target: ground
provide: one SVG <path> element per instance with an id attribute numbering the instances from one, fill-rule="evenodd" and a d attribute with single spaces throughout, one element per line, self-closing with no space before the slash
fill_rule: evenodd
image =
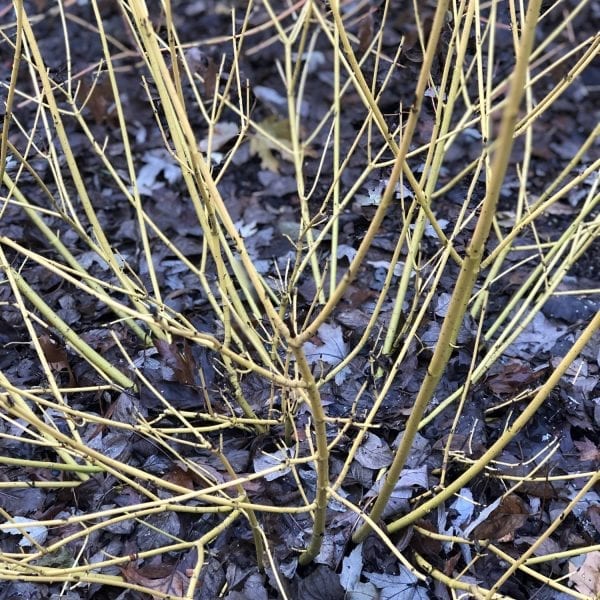
<path id="1" fill-rule="evenodd" d="M 469 524 L 477 539 L 493 540 L 508 555 L 518 558 L 579 491 L 581 481 L 552 476 L 595 471 L 600 460 L 600 338 L 597 334 L 531 421 L 498 458 L 496 478 L 484 472 L 460 492 L 474 504 L 448 503 L 446 514 L 428 515 L 418 522 L 422 530 L 443 532 Z M 422 427 L 384 521 L 389 522 L 428 498 L 442 465 L 449 480 L 457 477 L 497 439 L 600 308 L 600 239 L 595 226 L 595 240 L 572 264 L 559 290 L 575 293 L 554 295 L 486 376 L 472 388 L 459 422 L 442 410 Z M 109 309 L 36 262 L 24 262 L 8 247 L 6 255 L 63 320 L 114 365 L 122 361 L 121 344 L 147 379 L 136 394 L 83 391 L 68 398 L 72 409 L 127 423 L 134 411 L 151 421 L 164 409 L 152 385 L 178 410 L 194 412 L 202 400 L 202 411 L 228 414 L 232 390 L 213 352 L 178 341 L 172 346 L 155 341 L 151 352 L 118 321 Z M 358 559 L 349 536 L 356 517 L 340 502 L 332 503 L 323 550 L 314 564 L 298 566 L 298 549 L 307 545 L 310 515 L 265 513 L 262 522 L 290 598 L 344 598 L 343 570 L 359 569 L 363 583 L 385 595 L 364 597 L 450 597 L 442 585 L 423 587 L 408 579 L 394 556 L 375 535 L 366 539 Z M 296 250 L 290 241 L 298 227 L 298 194 L 294 164 L 258 136 L 248 136 L 219 180 L 218 187 L 260 273 L 275 284 Z M 202 232 L 140 82 L 141 63 L 118 5 L 108 0 L 100 5 L 106 31 L 123 45 L 118 76 L 146 211 L 164 234 L 195 265 L 202 259 Z M 374 430 L 360 449 L 343 489 L 351 500 L 366 507 L 377 492 L 376 475 L 388 464 L 427 368 L 459 267 L 450 261 L 442 274 L 433 304 L 376 417 Z M 532 196 L 541 195 L 597 125 L 600 73 L 597 59 L 536 122 L 528 188 Z M 391 208 L 364 265 L 329 325 L 311 341 L 314 370 L 332 368 L 358 342 L 381 289 L 408 203 L 402 198 Z M 273 564 L 264 573 L 257 570 L 250 528 L 244 521 L 228 528 L 212 542 L 200 579 L 198 598 L 236 600 L 277 598 Z M 147 289 L 152 289 L 133 208 L 113 186 L 77 123 L 67 121 L 69 135 L 107 237 Z M 0 497 L 1 510 L 42 521 L 62 515 L 136 504 L 144 499 L 139 491 L 119 485 L 104 471 L 75 488 L 8 488 Z M 148 518 L 153 530 L 132 521 L 106 528 L 70 549 L 92 561 L 103 555 L 134 555 L 180 538 L 196 539 L 216 517 L 164 511 Z M 283 49 L 258 27 L 241 56 L 241 78 L 247 82 L 246 106 L 254 119 L 278 137 L 286 115 L 277 63 Z M 232 59 L 229 45 L 217 41 L 231 32 L 230 4 L 202 1 L 173 3 L 175 27 L 198 73 L 216 73 L 223 55 L 227 72 Z M 166 480 L 192 487 L 201 483 L 149 439 L 92 422 L 80 431 L 88 447 Z M 392 57 L 402 35 L 406 44 L 380 104 L 391 128 L 405 118 L 422 57 L 408 3 L 397 1 L 381 52 Z M 218 320 L 196 277 L 152 234 L 153 261 L 164 302 L 185 316 L 198 331 L 222 335 Z M 379 390 L 377 368 L 389 369 L 395 357 L 362 353 L 320 390 L 329 418 L 365 415 Z M 12 384 L 25 390 L 46 382 L 10 285 L 0 288 L 0 369 Z M 485 588 L 494 584 L 507 565 L 482 547 L 457 550 L 412 529 L 391 535 L 397 549 L 409 557 L 413 549 L 448 576 L 467 567 L 470 552 L 481 555 L 467 574 Z M 206 434 L 213 448 L 220 446 L 237 474 L 265 469 L 264 457 L 281 452 L 282 424 L 261 436 L 249 428 Z M 372 170 L 340 218 L 339 264 L 347 265 L 370 223 L 390 168 Z M 542 554 L 600 544 L 600 515 L 596 485 L 546 543 Z M 98 38 L 89 34 L 88 24 L 95 22 L 89 4 L 68 4 L 72 68 L 84 94 L 91 88 L 100 51 Z M 521 246 L 555 240 L 571 225 L 595 180 L 593 175 L 545 212 L 522 236 Z M 43 0 L 25 4 L 30 14 L 42 14 L 34 29 L 54 81 L 67 82 L 61 15 Z M 300 109 L 309 131 L 331 107 L 331 54 L 324 39 L 315 42 L 315 66 Z M 99 375 L 69 350 L 56 331 L 38 332 L 41 341 L 64 386 L 99 386 Z M 128 170 L 121 144 L 111 144 L 118 124 L 113 106 L 103 94 L 106 77 L 101 77 L 85 109 L 95 136 L 107 139 L 106 152 L 116 169 Z M 191 551 L 113 568 L 115 573 L 143 586 L 190 570 L 198 557 Z M 331 183 L 331 155 L 319 161 L 330 135 L 325 126 L 311 141 L 303 171 L 315 216 Z M 478 329 L 476 320 L 465 319 L 454 354 L 435 394 L 445 399 L 459 387 L 471 365 Z M 510 273 L 493 284 L 483 326 L 494 322 L 530 274 L 523 253 L 510 254 L 503 268 Z M 53 256 L 19 204 L 12 203 L 0 213 L 0 234 L 42 255 Z M 255 480 L 245 491 L 259 505 L 302 504 L 294 476 L 283 471 L 278 478 Z M 514 214 L 523 144 L 518 139 L 500 198 L 498 225 L 487 250 L 491 254 L 506 221 Z M 16 421 L 2 422 L 1 455 L 30 460 L 56 460 L 53 450 L 22 441 Z M 599 11 L 590 1 L 563 34 L 551 42 L 557 57 L 594 34 Z M 439 183 L 441 189 L 481 152 L 482 141 L 465 132 L 447 153 Z M 73 225 L 49 216 L 48 221 L 91 274 L 102 280 L 106 267 L 73 232 Z M 450 231 L 467 197 L 467 179 L 437 198 L 432 208 L 439 222 Z M 432 105 L 425 102 L 408 164 L 418 173 L 434 122 Z M 512 598 L 561 597 L 522 573 L 508 580 L 501 591 Z M 252 373 L 242 380 L 242 391 L 254 409 L 264 416 L 272 409 L 272 391 Z M 421 276 L 402 311 L 408 313 L 439 249 L 436 233 L 427 229 L 420 252 Z M 46 598 L 59 593 L 61 585 L 11 581 L 1 598 Z M 184 437 L 172 441 L 178 453 L 225 477 L 213 453 Z M 51 186 L 49 201 L 32 175 L 21 176 L 21 189 L 35 205 L 48 206 L 54 190 L 43 160 L 32 160 L 38 175 Z M 342 131 L 342 148 L 349 148 L 366 116 L 359 95 L 344 98 L 348 127 Z M 59 472 L 5 465 L 0 470 L 0 481 L 48 481 L 64 478 Z M 95 585 L 69 591 L 71 599 L 139 598 L 137 593 Z M 537 479 L 527 482 L 487 515 L 474 516 L 505 493 L 507 482 L 528 472 L 538 463 Z M 348 191 L 363 172 L 367 146 L 354 151 L 340 183 Z M 297 312 L 309 316 L 316 286 L 308 271 L 297 287 Z M 540 43 L 578 2 L 565 2 L 540 23 L 536 43 Z M 511 31 L 498 29 L 496 66 L 499 72 L 513 59 Z M 340 473 L 353 431 L 346 431 L 330 457 L 331 481 Z M 15 113 L 23 124 L 36 118 L 35 104 L 20 96 Z M 534 94 L 557 86 L 563 73 L 557 69 L 535 81 Z M 19 552 L 19 536 L 2 534 L 2 552 Z M 453 245 L 463 254 L 474 224 L 461 229 Z M 569 573 L 567 559 L 548 564 L 545 576 Z M 298 409 L 298 443 L 306 444 L 301 427 L 310 424 L 308 409 Z M 295 470 L 307 491 L 314 488 L 314 469 Z M 208 133 L 200 112 L 192 123 L 201 146 Z M 471 196 L 473 210 L 486 192 L 483 175 Z M 10 78 L 11 56 L 4 52 L 0 65 L 1 79 Z M 581 163 L 586 167 L 599 157 L 597 138 Z M 259 2 L 249 26 L 266 22 L 265 8 Z M 77 529 L 67 524 L 49 534 L 61 540 Z M 232 150 L 224 124 L 217 152 Z M 385 324 L 394 307 L 393 293 L 380 312 Z M 441 75 L 444 47 L 431 71 L 435 82 Z M 35 142 L 41 154 L 49 148 L 42 134 Z M 152 14 L 157 29 L 164 17 L 158 7 Z M 221 118 L 221 124 L 236 121 L 232 110 Z M 453 430 L 450 463 L 444 453 Z M 367 74 L 377 68 L 372 60 L 362 66 Z M 10 140 L 19 148 L 24 142 L 16 132 Z M 424 23 L 434 10 L 425 3 Z M 598 207 L 586 219 L 597 223 Z M 150 80 L 149 95 L 158 103 Z"/>

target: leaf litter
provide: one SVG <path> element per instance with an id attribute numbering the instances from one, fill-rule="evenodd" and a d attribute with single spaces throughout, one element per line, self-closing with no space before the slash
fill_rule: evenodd
<path id="1" fill-rule="evenodd" d="M 535 541 L 540 524 L 560 513 L 577 491 L 576 485 L 552 482 L 551 474 L 597 469 L 600 422 L 598 342 L 591 354 L 583 356 L 534 422 L 494 463 L 496 479 L 480 477 L 420 525 L 424 531 L 467 535 L 496 542 L 510 553 Z M 407 511 L 418 497 L 438 484 L 437 474 L 443 464 L 455 475 L 482 450 L 477 443 L 497 437 L 520 403 L 506 404 L 505 398 L 534 391 L 544 370 L 562 356 L 562 341 L 572 338 L 580 322 L 597 309 L 597 297 L 574 301 L 567 295 L 556 295 L 525 329 L 508 350 L 501 366 L 476 387 L 469 401 L 475 405 L 456 426 L 441 416 L 422 431 L 425 442 L 413 455 L 395 487 L 393 510 Z M 285 252 L 273 249 L 274 232 L 298 232 L 299 226 L 284 209 L 297 192 L 289 158 L 289 125 L 277 110 L 285 99 L 278 91 L 274 77 L 264 65 L 249 65 L 257 99 L 272 108 L 259 123 L 263 131 L 251 132 L 245 161 L 238 165 L 235 179 L 222 182 L 242 233 L 262 274 L 276 279 L 273 266 L 285 267 Z M 397 562 L 390 574 L 384 552 L 365 558 L 363 545 L 352 547 L 348 540 L 355 520 L 345 515 L 330 519 L 320 565 L 298 569 L 295 549 L 305 543 L 311 520 L 265 518 L 281 572 L 296 598 L 429 599 L 434 592 Z M 91 448 L 189 488 L 230 478 L 214 449 L 218 446 L 239 474 L 275 468 L 271 474 L 249 483 L 246 490 L 251 501 L 275 504 L 297 493 L 287 461 L 293 451 L 269 446 L 269 440 L 212 437 L 206 446 L 184 437 L 175 448 L 203 468 L 190 473 L 146 440 L 105 423 L 88 423 L 80 434 Z M 115 326 L 114 330 L 149 383 L 136 397 L 126 393 L 111 399 L 100 394 L 76 398 L 72 407 L 124 424 L 159 415 L 167 409 L 150 387 L 155 386 L 172 407 L 201 414 L 230 412 L 224 381 L 210 357 L 194 354 L 181 340 L 168 345 L 156 340 L 154 350 L 142 350 Z M 352 500 L 377 496 L 382 482 L 379 471 L 390 464 L 395 440 L 414 396 L 409 387 L 424 377 L 428 347 L 438 339 L 439 319 L 446 313 L 452 278 L 450 274 L 420 339 L 424 346 L 412 358 L 412 366 L 386 397 L 391 416 L 365 437 L 357 452 L 346 493 Z M 45 488 L 13 488 L 0 497 L 2 509 L 27 523 L 26 536 L 7 523 L 2 532 L 3 551 L 16 551 L 47 536 L 72 533 L 67 526 L 60 532 L 35 528 L 35 523 L 66 510 L 79 515 L 87 508 L 135 505 L 143 499 L 138 490 L 116 489 L 110 476 L 97 475 L 73 492 L 46 493 Z M 157 225 L 192 257 L 200 255 L 199 232 L 186 224 L 194 222 L 178 193 L 181 170 L 153 138 L 156 123 L 147 122 L 136 142 L 139 164 L 137 184 Z M 242 529 L 217 538 L 201 575 L 200 598 L 215 599 L 227 583 L 229 600 L 275 598 L 273 575 L 245 564 L 253 549 L 249 532 Z M 136 553 L 174 542 L 179 536 L 200 536 L 211 520 L 197 522 L 185 514 L 167 513 L 157 520 L 126 521 L 88 539 L 86 549 L 79 540 L 68 545 L 68 555 L 51 557 L 55 564 L 68 564 L 83 550 L 90 561 L 106 554 Z M 325 323 L 305 345 L 307 359 L 314 372 L 325 376 L 348 356 L 350 336 L 365 327 L 373 307 L 368 295 L 356 294 L 333 323 Z M 165 594 L 184 595 L 194 558 L 191 552 L 182 557 L 157 560 L 133 560 L 119 572 L 127 580 Z M 200 332 L 213 327 L 207 300 L 187 282 L 181 262 L 156 254 L 157 267 L 169 301 L 198 320 Z M 590 492 L 557 536 L 548 540 L 547 552 L 597 543 L 600 538 L 599 498 Z M 0 358 L 13 379 L 23 386 L 40 375 L 29 349 L 12 345 L 24 332 L 7 302 L 0 316 L 0 343 L 11 352 Z M 71 288 L 62 304 L 66 321 L 84 327 L 92 344 L 118 363 L 121 358 L 105 328 L 95 328 L 106 319 L 101 306 L 82 306 Z M 368 411 L 377 392 L 376 383 L 354 407 L 355 382 L 371 375 L 347 364 L 323 390 L 323 398 L 346 416 L 353 410 Z M 592 597 L 600 592 L 600 553 L 592 552 L 555 563 L 577 592 Z M 49 365 L 68 379 L 98 383 L 64 344 L 40 333 L 39 340 Z M 116 197 L 104 197 L 99 185 L 98 194 L 106 203 L 102 225 L 124 242 L 119 251 L 133 264 L 138 240 L 123 234 L 132 216 Z M 360 236 L 380 200 L 382 180 L 368 180 L 345 217 L 345 226 Z M 453 542 L 428 547 L 422 541 L 428 560 L 451 576 L 462 571 L 467 560 Z M 377 291 L 390 264 L 391 252 L 385 240 L 379 240 L 358 286 Z M 4 454 L 24 458 L 28 433 L 23 423 L 2 421 Z M 16 472 L 3 465 L 2 482 L 41 482 L 57 475 L 32 466 Z M 36 266 L 27 265 L 28 279 L 39 282 L 49 303 L 65 297 L 53 279 Z M 15 239 L 25 239 L 29 226 L 8 207 L 3 217 L 3 231 Z M 58 593 L 59 587 L 7 584 L 8 593 L 35 599 Z M 222 121 L 212 139 L 212 150 L 222 152 L 239 133 L 236 124 Z M 596 282 L 599 251 L 596 246 L 574 272 Z M 550 149 L 567 160 L 572 156 L 564 130 L 557 126 Z M 464 365 L 458 355 L 441 385 L 440 396 L 453 389 Z M 517 598 L 530 597 L 541 588 L 524 578 L 505 591 Z M 91 274 L 102 280 L 107 265 L 82 249 L 81 260 Z M 474 564 L 468 574 L 484 584 L 500 561 Z M 257 407 L 264 408 L 267 395 L 247 377 L 242 386 Z M 326 102 L 308 89 L 309 99 L 300 108 L 307 114 L 325 111 Z M 106 589 L 74 590 L 68 591 L 72 600 L 108 598 Z M 109 119 L 98 90 L 90 109 L 98 126 Z M 535 480 L 505 496 L 515 477 L 522 477 L 538 467 Z M 198 25 L 210 18 L 213 2 L 197 2 L 195 8 Z M 298 474 L 310 494 L 314 493 L 314 472 L 309 466 Z M 451 196 L 437 215 L 441 224 L 453 223 Z M 351 243 L 338 246 L 338 258 L 351 261 L 357 247 Z M 578 132 L 581 117 L 566 108 L 564 117 Z M 470 154 L 474 140 L 467 135 L 456 151 Z M 209 139 L 200 135 L 200 150 L 208 150 Z M 133 104 L 139 91 L 128 83 Z M 498 303 L 507 297 L 507 290 L 499 290 Z M 327 51 L 313 54 L 327 62 Z M 208 387 L 210 407 L 201 390 Z M 416 71 L 407 62 L 406 77 Z M 298 431 L 298 447 L 307 442 Z M 399 222 L 389 221 L 392 234 Z M 514 180 L 505 189 L 519 189 Z M 393 307 L 384 307 L 383 321 Z M 331 440 L 339 431 L 329 428 Z M 442 455 L 448 440 L 449 456 Z M 342 458 L 334 452 L 331 463 Z M 406 32 L 409 51 L 411 32 Z"/>

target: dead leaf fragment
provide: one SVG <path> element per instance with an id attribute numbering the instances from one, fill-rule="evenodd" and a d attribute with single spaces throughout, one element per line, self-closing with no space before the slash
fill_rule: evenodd
<path id="1" fill-rule="evenodd" d="M 359 43 L 359 54 L 362 55 L 367 51 L 373 39 L 374 25 L 374 20 L 372 11 L 369 11 L 361 20 L 358 33 Z"/>
<path id="2" fill-rule="evenodd" d="M 184 596 L 189 584 L 189 578 L 181 572 L 166 565 L 160 565 L 138 568 L 133 563 L 129 563 L 126 567 L 121 569 L 122 576 L 127 582 L 146 587 L 147 589 L 175 596 Z M 158 598 L 163 597 L 152 594 L 152 598 Z"/>
<path id="3" fill-rule="evenodd" d="M 338 325 L 335 326 L 324 323 L 318 330 L 318 337 L 314 336 L 313 341 L 306 342 L 305 347 L 306 359 L 310 365 L 325 363 L 331 366 L 336 366 L 347 356 L 348 350 L 347 345 L 344 339 L 342 328 Z M 346 367 L 336 374 L 335 379 L 336 384 L 340 385 L 344 382 L 350 371 L 349 367 Z"/>
<path id="4" fill-rule="evenodd" d="M 576 589 L 581 593 L 592 598 L 596 597 L 600 592 L 600 552 L 596 551 L 588 554 L 579 568 L 573 561 L 569 563 L 570 574 L 569 579 Z"/>
<path id="5" fill-rule="evenodd" d="M 253 133 L 250 140 L 250 151 L 252 155 L 257 155 L 261 160 L 261 167 L 277 173 L 279 169 L 279 162 L 272 151 L 276 150 L 280 152 L 282 157 L 293 161 L 291 150 L 290 131 L 289 119 L 280 119 L 275 116 L 270 116 L 259 123 L 261 130 Z"/>
<path id="6" fill-rule="evenodd" d="M 111 84 L 109 78 L 103 78 L 93 81 L 86 77 L 81 80 L 80 91 L 80 97 L 85 101 L 85 106 L 90 112 L 92 117 L 96 124 L 100 124 L 105 122 L 114 123 L 116 114 Z"/>
<path id="7" fill-rule="evenodd" d="M 315 568 L 315 570 L 302 580 L 299 585 L 299 597 L 308 600 L 333 600 L 344 596 L 344 591 L 340 583 L 338 575 L 328 566 L 321 564 Z"/>
<path id="8" fill-rule="evenodd" d="M 198 47 L 191 47 L 185 53 L 185 59 L 191 72 L 200 76 L 204 83 L 204 96 L 208 99 L 213 99 L 217 88 L 217 83 L 220 77 L 219 65 L 214 59 Z"/>
<path id="9" fill-rule="evenodd" d="M 489 516 L 475 527 L 472 533 L 472 538 L 480 540 L 486 539 L 495 540 L 501 540 L 507 536 L 512 536 L 516 530 L 522 526 L 526 521 L 529 515 L 525 505 L 521 499 L 515 494 L 511 494 L 502 499 L 498 507 L 491 512 Z"/>
<path id="10" fill-rule="evenodd" d="M 499 396 L 506 394 L 514 394 L 515 391 L 524 389 L 533 384 L 543 375 L 543 371 L 534 371 L 529 364 L 514 360 L 498 369 L 486 379 L 486 384 L 493 393 Z"/>
<path id="11" fill-rule="evenodd" d="M 44 334 L 39 337 L 39 342 L 45 357 L 48 362 L 50 367 L 58 371 L 69 368 L 69 364 L 66 349 L 48 335 Z"/>
<path id="12" fill-rule="evenodd" d="M 393 458 L 393 454 L 387 443 L 378 436 L 368 433 L 363 443 L 359 448 L 356 454 L 356 460 L 364 467 L 376 470 L 389 466 Z"/>
<path id="13" fill-rule="evenodd" d="M 235 122 L 225 121 L 216 124 L 213 129 L 212 137 L 206 137 L 199 141 L 198 145 L 199 151 L 206 153 L 209 149 L 212 151 L 219 150 L 222 148 L 239 134 L 239 126 Z"/>
<path id="14" fill-rule="evenodd" d="M 579 460 L 583 462 L 588 461 L 596 461 L 600 460 L 600 448 L 593 442 L 586 437 L 585 437 L 580 441 L 575 441 L 573 442 L 575 446 L 579 452 Z"/>
<path id="15" fill-rule="evenodd" d="M 74 374 L 70 366 L 67 353 L 65 346 L 60 344 L 56 341 L 46 334 L 42 334 L 39 339 L 40 345 L 50 368 L 58 372 L 63 371 L 67 371 L 69 376 L 69 385 L 75 385 L 76 382 Z"/>
<path id="16" fill-rule="evenodd" d="M 181 350 L 176 342 L 170 343 L 163 340 L 155 339 L 154 344 L 165 364 L 173 370 L 175 379 L 179 383 L 183 385 L 193 385 L 195 382 L 195 374 L 197 367 L 188 343 L 184 340 Z"/>

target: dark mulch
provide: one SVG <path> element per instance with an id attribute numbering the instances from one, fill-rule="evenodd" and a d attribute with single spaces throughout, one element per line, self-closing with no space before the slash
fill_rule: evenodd
<path id="1" fill-rule="evenodd" d="M 600 432 L 599 337 L 582 355 L 575 371 L 556 387 L 547 403 L 499 457 L 498 477 L 478 476 L 461 495 L 473 504 L 458 501 L 419 522 L 422 528 L 449 534 L 479 527 L 475 537 L 492 539 L 510 555 L 518 558 L 577 492 L 578 481 L 540 481 L 523 486 L 490 516 L 475 520 L 478 512 L 505 492 L 503 477 L 522 476 L 543 459 L 550 439 L 559 440 L 558 450 L 538 472 L 538 477 L 597 469 Z M 452 450 L 463 458 L 447 465 L 447 482 L 465 470 L 465 461 L 477 460 L 525 404 L 504 402 L 542 382 L 600 305 L 597 293 L 554 296 L 492 371 L 473 388 L 455 433 Z M 362 579 L 361 598 L 448 598 L 446 589 L 418 585 L 379 540 L 370 537 L 357 552 L 349 538 L 356 519 L 340 504 L 332 503 L 323 549 L 315 565 L 298 567 L 298 550 L 306 545 L 311 529 L 309 514 L 282 517 L 268 512 L 260 517 L 290 598 L 343 599 L 350 571 Z M 216 411 L 227 414 L 232 392 L 211 352 L 176 341 L 174 346 L 147 347 L 114 320 L 113 312 L 31 261 L 22 266 L 22 274 L 66 322 L 115 365 L 123 359 L 109 332 L 114 332 L 151 382 L 175 408 L 197 412 L 204 385 Z M 273 284 L 295 252 L 286 237 L 298 224 L 298 203 L 293 163 L 255 140 L 245 141 L 218 186 L 235 222 L 244 230 L 248 249 L 264 277 Z M 120 83 L 147 213 L 190 261 L 200 262 L 203 236 L 140 83 L 141 59 L 131 50 L 118 61 Z M 440 295 L 386 397 L 371 434 L 343 487 L 350 500 L 367 507 L 379 469 L 386 466 L 427 367 L 458 268 L 449 260 L 438 289 Z M 537 122 L 528 191 L 534 199 L 565 166 L 597 122 L 599 71 L 596 63 Z M 328 327 L 314 342 L 315 368 L 335 365 L 358 341 L 381 288 L 404 215 L 401 201 L 391 210 L 357 278 Z M 240 521 L 217 537 L 206 556 L 197 598 L 265 599 L 277 597 L 271 568 L 258 572 L 248 523 Z M 147 288 L 151 289 L 133 210 L 111 182 L 76 122 L 66 119 L 69 135 L 106 234 Z M 0 507 L 8 513 L 40 520 L 143 501 L 136 490 L 116 486 L 113 476 L 102 473 L 74 490 L 10 489 L 0 493 Z M 438 484 L 445 446 L 455 411 L 443 411 L 420 432 L 386 519 L 404 514 Z M 253 120 L 276 127 L 286 117 L 276 65 L 283 49 L 264 32 L 251 36 L 242 55 L 242 75 L 250 84 L 248 96 Z M 211 74 L 225 54 L 225 70 L 232 64 L 228 44 L 203 45 L 201 40 L 230 33 L 231 19 L 222 2 L 177 2 L 175 23 L 182 42 L 191 44 L 199 71 Z M 223 333 L 196 278 L 154 237 L 154 260 L 164 301 L 201 330 L 219 336 Z M 420 51 L 410 14 L 412 3 L 394 2 L 395 17 L 390 20 L 383 51 L 392 56 L 401 35 L 406 36 L 405 49 L 380 104 L 391 126 L 396 126 L 412 100 L 410 93 L 420 65 Z M 0 368 L 14 385 L 28 389 L 45 381 L 8 284 L 0 286 Z M 89 425 L 80 434 L 93 448 L 161 477 L 196 485 L 169 454 L 143 437 Z M 364 416 L 379 389 L 374 370 L 391 362 L 365 353 L 320 391 L 330 417 Z M 341 265 L 345 266 L 368 226 L 390 169 L 374 169 L 340 218 Z M 136 522 L 98 531 L 82 549 L 82 561 L 96 560 L 105 555 L 134 554 L 167 543 L 170 539 Z M 137 393 L 78 393 L 68 398 L 72 408 L 126 421 L 133 410 L 153 419 L 163 406 L 146 386 Z M 275 453 L 282 434 L 278 426 L 263 436 L 244 428 L 206 436 L 214 448 L 220 445 L 237 473 L 253 472 L 264 451 Z M 548 542 L 545 552 L 600 543 L 597 494 L 588 496 Z M 315 55 L 320 60 L 307 83 L 301 113 L 309 131 L 331 106 L 331 54 L 325 39 L 318 40 Z M 59 16 L 42 0 L 27 4 L 29 12 L 44 14 L 34 28 L 53 79 L 66 82 L 64 45 Z M 457 549 L 409 531 L 393 539 L 410 561 L 414 550 L 451 575 L 483 548 Z M 116 169 L 127 170 L 122 145 L 115 143 L 117 122 L 101 80 L 86 110 L 97 138 L 108 136 L 106 151 Z M 92 84 L 101 50 L 97 38 L 76 21 L 68 22 L 73 69 L 85 92 Z M 194 567 L 195 553 L 164 555 L 114 572 L 139 583 L 167 579 Z M 472 359 L 478 323 L 467 320 L 435 398 L 443 399 L 461 385 Z M 556 240 L 571 223 L 592 183 L 588 181 L 535 223 L 539 242 Z M 322 166 L 318 160 L 329 139 L 327 126 L 313 139 L 304 170 L 307 188 L 316 187 L 311 202 L 316 214 L 331 183 L 330 153 Z M 47 256 L 51 252 L 19 207 L 7 205 L 0 217 L 1 234 Z M 218 516 L 202 518 L 181 512 L 152 515 L 147 522 L 179 538 L 196 539 L 220 520 Z M 523 255 L 513 254 L 504 267 L 517 267 L 494 286 L 485 321 L 492 323 L 530 272 Z M 250 486 L 249 499 L 262 505 L 302 504 L 291 474 Z M 598 238 L 572 267 L 560 289 L 598 288 L 600 249 Z M 482 141 L 467 133 L 457 138 L 444 164 L 440 187 L 480 154 Z M 46 220 L 94 276 L 102 279 L 107 269 L 60 218 L 49 216 Z M 53 451 L 19 441 L 16 425 L 2 421 L 1 453 L 5 456 L 54 461 Z M 470 180 L 464 179 L 434 203 L 434 212 L 448 234 L 461 208 Z M 73 354 L 58 352 L 63 384 L 99 385 L 98 375 Z M 243 393 L 261 416 L 280 410 L 264 381 L 250 374 L 242 380 Z M 558 56 L 595 32 L 592 1 L 573 22 L 570 39 L 562 35 L 552 42 Z M 344 100 L 343 146 L 348 148 L 366 116 L 359 96 L 350 94 Z M 6 582 L 0 598 L 56 598 L 62 586 Z M 130 50 L 133 46 L 124 19 L 114 2 L 101 4 L 106 31 Z M 500 201 L 501 216 L 513 214 L 519 183 L 515 167 L 524 150 L 518 140 Z M 467 575 L 489 587 L 504 573 L 506 565 L 490 554 L 481 557 Z M 64 598 L 97 600 L 141 597 L 112 587 L 73 588 Z M 501 591 L 515 598 L 547 597 L 537 581 L 518 574 Z M 498 30 L 496 76 L 500 80 L 514 57 L 510 31 Z M 0 467 L 0 480 L 39 481 L 63 476 L 38 470 Z M 350 188 L 362 171 L 367 154 L 366 141 L 354 153 L 342 178 L 343 191 Z M 216 471 L 223 468 L 213 452 L 181 443 L 176 450 Z M 298 286 L 298 313 L 306 315 L 316 290 L 308 272 Z M 428 143 L 434 117 L 432 106 L 425 103 L 414 145 Z M 30 174 L 22 174 L 19 187 L 36 205 L 50 206 Z M 352 440 L 351 429 L 331 454 L 332 479 L 338 474 Z M 422 249 L 423 279 L 431 273 L 426 261 L 440 248 L 434 232 L 427 232 Z M 34 104 L 19 96 L 14 114 L 26 125 L 34 119 Z M 555 70 L 534 85 L 534 95 L 546 93 L 565 74 Z M 44 159 L 30 159 L 52 194 L 57 193 Z M 297 470 L 309 496 L 314 492 L 314 470 L 308 465 Z M 91 8 L 84 3 L 67 8 L 83 22 L 94 22 Z M 559 23 L 553 12 L 539 27 L 538 43 Z M 2 551 L 18 552 L 18 536 L 2 535 Z M 461 231 L 454 247 L 462 254 L 475 222 Z M 198 141 L 206 137 L 206 127 L 200 115 L 191 116 Z M 0 78 L 8 80 L 11 63 L 10 52 L 2 52 Z M 548 577 L 568 572 L 567 561 L 547 566 Z M 265 10 L 259 5 L 249 25 L 264 23 Z M 483 177 L 473 196 L 474 207 L 486 192 Z M 381 322 L 386 323 L 394 306 L 391 300 L 382 307 Z M 447 45 L 434 65 L 433 78 L 437 82 Z M 298 429 L 310 421 L 307 410 L 298 410 Z M 418 173 L 424 157 L 417 153 L 409 164 Z M 50 532 L 58 540 L 70 533 L 69 526 Z M 48 148 L 41 129 L 36 142 L 41 153 Z M 522 232 L 522 243 L 534 243 L 532 229 Z M 599 152 L 596 144 L 583 162 L 588 165 Z M 356 407 L 353 401 L 365 380 L 368 384 Z M 364 63 L 365 74 L 373 77 L 374 61 Z M 20 149 L 24 142 L 16 132 L 10 139 Z M 225 112 L 222 122 L 237 118 Z M 563 11 L 578 3 L 565 1 Z M 498 241 L 493 233 L 490 251 Z"/>

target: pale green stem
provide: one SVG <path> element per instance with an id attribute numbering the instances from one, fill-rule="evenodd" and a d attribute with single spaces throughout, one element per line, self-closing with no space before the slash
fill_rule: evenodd
<path id="1" fill-rule="evenodd" d="M 457 336 L 478 274 L 482 256 L 492 223 L 503 180 L 507 169 L 513 142 L 513 136 L 528 70 L 529 62 L 541 0 L 532 0 L 528 8 L 525 25 L 514 71 L 512 75 L 507 104 L 504 112 L 496 151 L 491 168 L 491 177 L 488 192 L 482 206 L 481 213 L 454 289 L 448 310 L 440 331 L 439 339 L 425 377 L 411 411 L 399 446 L 370 514 L 373 521 L 378 521 L 386 506 L 403 469 L 423 415 L 435 391 L 454 348 Z M 353 536 L 355 542 L 361 542 L 371 530 L 368 524 L 364 524 Z"/>

